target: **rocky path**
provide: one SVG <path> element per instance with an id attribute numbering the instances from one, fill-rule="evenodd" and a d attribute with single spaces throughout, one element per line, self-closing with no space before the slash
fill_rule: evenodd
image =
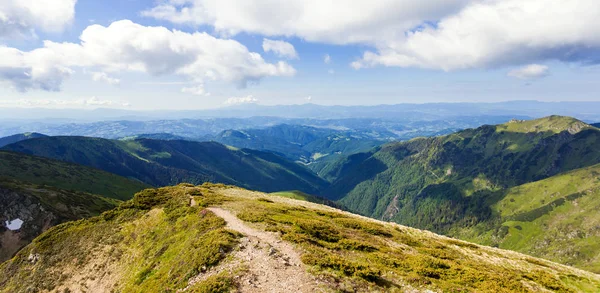
<path id="1" fill-rule="evenodd" d="M 240 272 L 236 279 L 240 285 L 239 292 L 261 293 L 266 292 L 325 292 L 319 287 L 319 283 L 314 276 L 307 272 L 305 265 L 301 262 L 300 255 L 290 243 L 280 240 L 276 234 L 258 230 L 248 226 L 229 211 L 219 208 L 212 207 L 207 209 L 227 221 L 227 228 L 241 233 L 246 236 L 241 240 L 239 249 L 232 253 L 233 259 L 198 277 L 191 283 L 200 281 L 211 275 L 226 271 L 235 273 L 235 269 L 241 267 L 245 269 L 242 275 Z"/>

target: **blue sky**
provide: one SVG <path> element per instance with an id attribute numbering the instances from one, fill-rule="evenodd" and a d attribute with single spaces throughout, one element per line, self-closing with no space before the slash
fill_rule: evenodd
<path id="1" fill-rule="evenodd" d="M 600 101 L 600 69 L 597 65 L 600 46 L 600 4 L 592 0 L 559 1 L 523 0 L 500 0 L 483 2 L 474 0 L 433 0 L 426 4 L 405 0 L 392 1 L 382 0 L 349 2 L 337 1 L 290 0 L 284 7 L 274 1 L 250 0 L 242 2 L 231 0 L 177 0 L 155 1 L 127 0 L 49 0 L 46 7 L 30 7 L 17 0 L 8 0 L 8 5 L 0 9 L 0 15 L 8 15 L 8 20 L 0 20 L 0 50 L 5 50 L 0 61 L 0 106 L 51 107 L 114 107 L 136 109 L 202 109 L 249 102 L 270 105 L 312 103 L 331 105 L 355 105 L 468 101 L 489 102 L 512 100 L 573 101 Z M 265 52 L 263 45 L 265 39 L 290 43 L 299 58 L 294 58 L 271 51 Z M 158 27 L 170 30 L 166 34 L 152 29 Z M 132 30 L 130 35 L 120 36 L 125 30 Z M 210 36 L 202 38 L 196 34 L 205 32 Z M 325 62 L 324 55 L 330 55 L 330 63 Z"/>

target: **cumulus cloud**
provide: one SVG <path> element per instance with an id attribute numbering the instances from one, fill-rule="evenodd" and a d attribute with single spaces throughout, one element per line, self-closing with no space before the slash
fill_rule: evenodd
<path id="1" fill-rule="evenodd" d="M 72 22 L 74 17 L 76 0 L 46 0 L 42 1 L 22 0 L 2 0 L 0 7 L 0 39 L 5 38 L 20 38 L 35 35 L 35 30 L 38 29 L 48 32 L 57 32 L 61 31 Z"/>
<path id="2" fill-rule="evenodd" d="M 93 81 L 104 82 L 111 85 L 116 86 L 120 85 L 120 79 L 115 78 L 108 75 L 107 73 L 103 72 L 93 72 L 91 73 Z"/>
<path id="3" fill-rule="evenodd" d="M 597 52 L 600 47 L 600 6 L 596 0 L 574 0 L 570 1 L 552 0 L 498 0 L 472 3 L 456 14 L 445 17 L 434 25 L 426 25 L 419 29 L 408 33 L 406 37 L 378 45 L 378 52 L 366 52 L 362 58 L 352 64 L 354 68 L 370 67 L 377 65 L 407 67 L 416 67 L 448 70 L 502 66 L 528 63 L 532 61 L 553 59 L 562 61 L 587 63 L 600 61 L 600 56 Z"/>
<path id="4" fill-rule="evenodd" d="M 183 93 L 202 96 L 208 96 L 211 94 L 207 92 L 206 91 L 203 85 L 195 85 L 197 86 L 186 87 L 182 88 L 181 91 Z"/>
<path id="5" fill-rule="evenodd" d="M 325 54 L 324 57 L 324 63 L 326 64 L 330 64 L 331 62 L 331 56 L 329 54 Z"/>
<path id="6" fill-rule="evenodd" d="M 205 80 L 220 80 L 234 83 L 241 87 L 269 76 L 291 76 L 295 74 L 295 69 L 285 62 L 268 63 L 257 53 L 251 52 L 242 44 L 234 40 L 216 38 L 204 32 L 188 33 L 175 30 L 171 31 L 163 27 L 149 27 L 140 25 L 127 20 L 113 22 L 108 28 L 100 25 L 91 25 L 82 32 L 79 43 L 58 43 L 45 40 L 44 47 L 25 52 L 12 48 L 0 47 L 0 79 L 10 83 L 17 89 L 22 91 L 30 89 L 59 90 L 63 80 L 73 72 L 72 67 L 95 68 L 107 73 L 125 71 L 143 72 L 155 76 L 174 74 L 185 77 L 191 82 L 202 84 Z"/>
<path id="7" fill-rule="evenodd" d="M 264 38 L 263 41 L 262 47 L 265 52 L 272 52 L 278 56 L 284 58 L 293 59 L 297 59 L 298 55 L 293 45 L 287 42 L 278 40 L 272 40 Z"/>
<path id="8" fill-rule="evenodd" d="M 39 89 L 49 91 L 59 91 L 63 80 L 72 75 L 74 71 L 61 63 L 61 58 L 50 51 L 45 49 L 40 49 L 27 52 L 23 52 L 18 49 L 0 46 L 0 81 L 7 84 L 18 91 L 23 92 L 32 89 Z"/>
<path id="9" fill-rule="evenodd" d="M 224 103 L 226 105 L 231 105 L 250 104 L 257 103 L 259 100 L 252 95 L 249 95 L 245 97 L 232 97 L 227 99 Z"/>
<path id="10" fill-rule="evenodd" d="M 498 67 L 529 64 L 549 60 L 558 60 L 566 62 L 595 63 L 600 62 L 600 8 L 597 0 L 436 0 L 428 1 L 394 0 L 350 1 L 293 0 L 285 1 L 255 0 L 240 1 L 234 0 L 166 0 L 152 9 L 144 11 L 143 15 L 182 24 L 211 25 L 218 32 L 228 35 L 244 32 L 261 34 L 267 36 L 296 36 L 309 41 L 336 44 L 361 44 L 373 47 L 351 65 L 356 69 L 377 66 L 413 67 L 446 70 Z M 278 11 L 277 17 L 270 17 L 270 11 Z"/>
<path id="11" fill-rule="evenodd" d="M 29 99 L 7 100 L 0 100 L 0 106 L 21 107 L 129 107 L 131 103 L 125 102 L 120 102 L 109 100 L 103 100 L 98 98 L 94 96 L 90 98 L 84 99 L 69 100 L 51 99 Z"/>
<path id="12" fill-rule="evenodd" d="M 507 75 L 511 77 L 522 79 L 536 79 L 544 77 L 549 75 L 549 70 L 548 66 L 536 64 L 529 64 L 531 65 L 524 66 L 520 68 L 509 71 Z"/>
<path id="13" fill-rule="evenodd" d="M 211 25 L 219 32 L 226 35 L 232 35 L 242 32 L 256 33 L 268 36 L 297 36 L 310 41 L 320 41 L 341 44 L 369 42 L 374 44 L 378 41 L 403 35 L 405 31 L 421 24 L 423 20 L 437 19 L 460 8 L 470 0 L 433 0 L 425 1 L 403 0 L 381 0 L 359 1 L 335 0 L 324 1 L 320 0 L 293 0 L 283 1 L 261 0 L 166 0 L 153 8 L 142 12 L 142 15 L 181 24 L 204 25 Z M 272 11 L 277 11 L 277 16 L 273 18 Z"/>

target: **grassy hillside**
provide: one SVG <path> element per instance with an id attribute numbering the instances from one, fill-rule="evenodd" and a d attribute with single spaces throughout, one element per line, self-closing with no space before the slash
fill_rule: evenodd
<path id="1" fill-rule="evenodd" d="M 532 255 L 571 265 L 598 273 L 600 272 L 600 214 L 596 211 L 600 210 L 600 165 L 595 165 L 590 167 L 579 169 L 561 174 L 539 181 L 522 185 L 501 191 L 490 197 L 489 203 L 494 215 L 490 220 L 469 228 L 454 230 L 451 234 L 480 243 L 518 251 Z"/>
<path id="2" fill-rule="evenodd" d="M 101 195 L 106 197 L 124 200 L 130 199 L 132 194 L 150 186 L 135 180 L 131 180 L 120 176 L 96 169 L 51 159 L 12 152 L 0 151 L 0 178 L 16 180 L 32 184 L 45 185 L 67 190 L 71 190 Z"/>
<path id="3" fill-rule="evenodd" d="M 0 292 L 21 292 L 38 291 L 71 292 L 77 291 L 113 292 L 220 292 L 257 290 L 267 291 L 291 284 L 303 287 L 284 287 L 291 291 L 306 292 L 432 292 L 597 292 L 600 288 L 600 276 L 513 252 L 480 246 L 410 228 L 360 217 L 321 205 L 218 185 L 181 185 L 140 192 L 130 201 L 98 217 L 57 226 L 44 233 L 10 260 L 0 265 Z M 273 275 L 269 280 L 262 277 L 261 273 Z"/>
<path id="4" fill-rule="evenodd" d="M 305 168 L 280 156 L 270 153 L 244 149 L 237 150 L 215 142 L 196 142 L 176 140 L 168 141 L 144 139 L 134 140 L 110 140 L 98 138 L 76 137 L 47 137 L 24 141 L 7 146 L 8 150 L 41 156 L 75 163 L 100 169 L 129 178 L 134 178 L 154 186 L 173 185 L 182 182 L 202 183 L 207 182 L 218 182 L 237 185 L 264 191 L 297 190 L 314 194 L 327 183 Z"/>
<path id="5" fill-rule="evenodd" d="M 528 121 L 512 121 L 505 124 L 465 130 L 447 136 L 415 139 L 407 142 L 388 144 L 373 152 L 351 156 L 338 164 L 329 171 L 336 180 L 322 195 L 335 200 L 351 210 L 362 214 L 444 234 L 452 233 L 475 226 L 493 228 L 486 225 L 499 219 L 494 204 L 505 196 L 504 192 L 513 187 L 540 180 L 568 171 L 600 163 L 600 130 L 575 119 L 567 117 L 552 116 L 546 118 Z M 513 246 L 520 251 L 528 251 L 525 247 Z M 553 198 L 547 198 L 546 202 L 553 202 Z M 580 248 L 578 254 L 587 248 Z"/>
<path id="6" fill-rule="evenodd" d="M 44 185 L 39 185 L 13 180 L 2 179 L 0 183 L 0 236 L 0 262 L 7 260 L 19 250 L 44 231 L 51 227 L 61 223 L 99 215 L 103 212 L 114 208 L 119 204 L 118 200 L 108 198 L 92 194 L 69 190 L 61 189 Z M 6 223 L 17 219 L 24 222 L 16 231 L 12 231 L 7 228 Z"/>
<path id="7" fill-rule="evenodd" d="M 46 135 L 38 133 L 33 132 L 29 132 L 27 133 L 17 134 L 5 137 L 0 138 L 0 147 L 24 140 L 28 139 L 41 137 L 45 137 Z"/>

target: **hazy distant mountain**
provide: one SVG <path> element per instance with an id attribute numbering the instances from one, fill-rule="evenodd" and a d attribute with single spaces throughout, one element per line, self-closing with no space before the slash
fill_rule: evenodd
<path id="1" fill-rule="evenodd" d="M 111 121 L 104 121 L 89 123 L 73 123 L 9 122 L 0 124 L 0 135 L 6 135 L 25 132 L 38 132 L 53 136 L 83 136 L 109 138 L 113 139 L 158 133 L 177 136 L 191 140 L 209 140 L 213 136 L 225 130 L 259 129 L 271 127 L 282 124 L 308 126 L 318 128 L 326 128 L 341 131 L 351 131 L 372 132 L 375 139 L 394 139 L 403 140 L 421 136 L 430 136 L 446 134 L 467 128 L 475 127 L 485 124 L 495 124 L 502 123 L 514 118 L 523 119 L 528 117 L 514 116 L 480 116 L 464 116 L 438 120 L 410 119 L 400 116 L 393 119 L 366 118 L 320 119 L 301 118 L 293 119 L 273 117 L 226 118 L 164 120 L 136 121 L 129 120 Z"/>
<path id="2" fill-rule="evenodd" d="M 370 118 L 400 120 L 439 120 L 462 116 L 518 116 L 541 117 L 555 114 L 560 115 L 572 116 L 587 121 L 600 121 L 600 102 L 550 102 L 528 101 L 510 101 L 494 103 L 438 103 L 361 106 L 326 106 L 313 104 L 268 106 L 253 104 L 201 110 L 169 110 L 139 111 L 116 109 L 106 109 L 84 110 L 79 109 L 9 108 L 0 108 L 0 120 L 33 121 L 44 121 L 53 120 L 57 123 L 76 120 L 82 122 L 88 121 L 119 120 L 142 121 L 167 119 L 171 120 L 209 118 L 244 118 L 262 116 L 289 118 L 335 119 L 352 118 Z"/>

